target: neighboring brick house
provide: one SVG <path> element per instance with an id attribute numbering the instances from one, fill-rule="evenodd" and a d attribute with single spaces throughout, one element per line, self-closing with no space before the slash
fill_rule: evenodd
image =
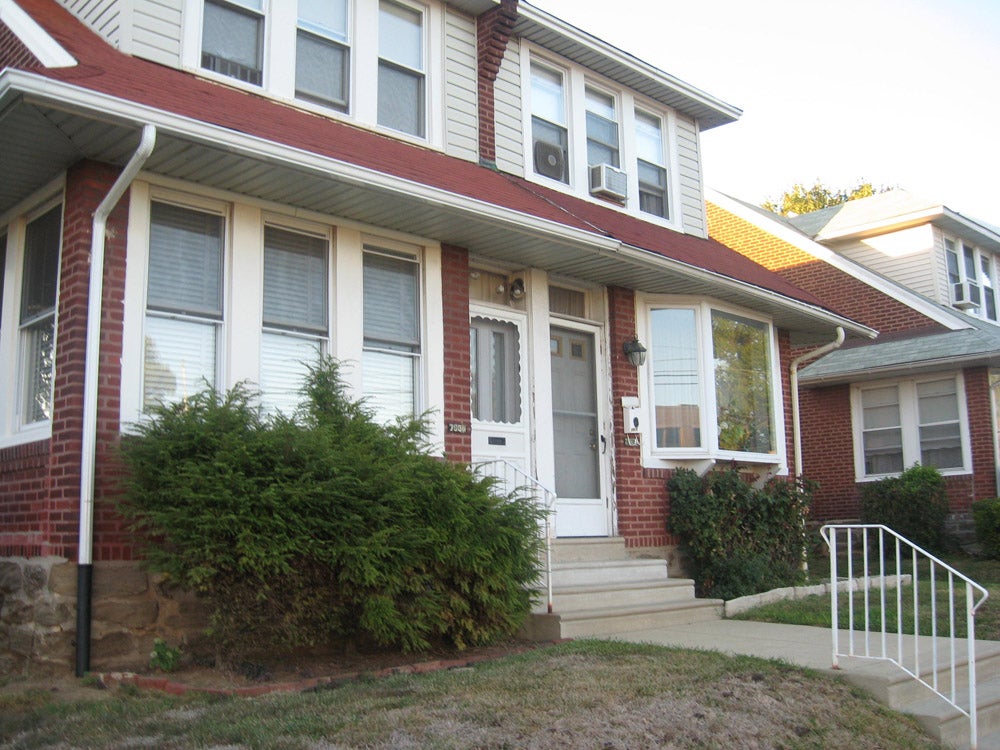
<path id="1" fill-rule="evenodd" d="M 244 380 L 259 384 L 265 407 L 289 409 L 307 361 L 322 351 L 342 360 L 350 392 L 365 397 L 381 419 L 429 411 L 432 442 L 440 454 L 459 463 L 505 458 L 557 492 L 555 527 L 558 536 L 622 537 L 634 553 L 664 553 L 669 546 L 665 481 L 674 467 L 736 462 L 761 475 L 785 473 L 790 462 L 787 372 L 792 340 L 831 338 L 839 326 L 862 338 L 872 334 L 805 291 L 707 236 L 698 133 L 736 120 L 739 110 L 525 3 L 508 0 L 341 0 L 295 15 L 295 4 L 204 0 L 0 1 L 0 134 L 5 174 L 0 183 L 0 561 L 0 658 L 71 659 L 75 641 L 93 641 L 94 663 L 106 666 L 146 652 L 153 633 L 196 627 L 199 613 L 191 600 L 149 584 L 134 560 L 136 551 L 115 510 L 114 442 L 150 401 L 183 399 L 206 381 L 222 389 Z M 731 385 L 737 335 L 755 356 L 740 372 L 746 386 Z M 649 349 L 645 365 L 631 366 L 623 348 L 637 337 Z M 753 389 L 751 405 L 731 409 L 736 388 Z"/>
<path id="2" fill-rule="evenodd" d="M 946 479 L 953 514 L 968 514 L 972 501 L 997 495 L 997 366 L 1000 355 L 1000 327 L 997 322 L 995 254 L 1000 250 L 1000 231 L 898 190 L 788 220 L 718 193 L 708 195 L 710 235 L 816 295 L 848 316 L 880 332 L 872 342 L 850 342 L 801 369 L 802 474 L 821 483 L 814 512 L 820 520 L 858 518 L 861 484 L 895 474 L 916 463 L 936 465 Z"/>

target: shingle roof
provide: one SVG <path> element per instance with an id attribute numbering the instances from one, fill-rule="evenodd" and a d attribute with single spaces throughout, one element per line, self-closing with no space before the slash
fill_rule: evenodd
<path id="1" fill-rule="evenodd" d="M 261 96 L 118 52 L 93 33 L 54 0 L 18 0 L 21 7 L 80 62 L 76 67 L 48 69 L 37 65 L 31 72 L 48 78 L 269 141 L 374 170 L 387 175 L 440 189 L 477 201 L 482 201 L 605 237 L 743 282 L 827 310 L 822 301 L 718 242 L 676 232 L 626 214 L 455 157 L 407 143 L 331 118 L 322 117 Z"/>
<path id="2" fill-rule="evenodd" d="M 833 351 L 800 370 L 800 382 L 804 385 L 814 385 L 852 382 L 905 373 L 949 369 L 977 365 L 994 365 L 1000 363 L 1000 326 L 970 318 L 970 328 L 959 330 L 889 339 L 881 338 L 872 343 L 846 347 Z"/>

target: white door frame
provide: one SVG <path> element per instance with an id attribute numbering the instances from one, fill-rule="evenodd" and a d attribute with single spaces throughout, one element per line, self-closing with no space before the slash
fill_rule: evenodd
<path id="1" fill-rule="evenodd" d="M 612 465 L 614 444 L 613 423 L 610 410 L 608 360 L 607 356 L 606 327 L 602 324 L 586 322 L 558 317 L 548 316 L 547 326 L 549 334 L 553 327 L 577 331 L 592 335 L 595 347 L 594 355 L 595 379 L 595 399 L 598 423 L 598 447 L 599 489 L 605 502 L 605 522 L 606 536 L 613 536 L 616 532 L 615 504 L 613 500 Z M 545 339 L 546 359 L 545 373 L 549 389 L 548 403 L 544 414 L 536 412 L 536 419 L 547 420 L 552 441 L 552 474 L 549 479 L 554 487 L 554 443 L 555 437 L 552 413 L 551 384 L 552 375 L 549 348 L 550 335 L 546 335 Z M 541 367 L 537 367 L 538 378 L 542 376 Z M 559 535 L 558 523 L 554 534 Z"/>

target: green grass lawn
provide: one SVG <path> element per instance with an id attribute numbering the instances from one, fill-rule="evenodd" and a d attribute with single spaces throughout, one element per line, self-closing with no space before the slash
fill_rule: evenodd
<path id="1" fill-rule="evenodd" d="M 892 712 L 846 682 L 772 661 L 617 642 L 578 641 L 460 669 L 352 682 L 333 689 L 294 694 L 274 694 L 258 698 L 185 697 L 118 689 L 90 700 L 58 701 L 45 691 L 22 694 L 0 689 L 0 747 L 12 750 L 83 748 L 423 748 L 696 748 L 719 747 L 813 749 L 860 747 L 897 748 L 939 748 L 911 718 Z"/>
<path id="2" fill-rule="evenodd" d="M 959 554 L 941 556 L 942 560 L 986 588 L 991 596 L 976 614 L 976 635 L 977 639 L 1000 640 L 1000 561 Z M 734 618 L 739 619 L 827 627 L 831 626 L 831 604 L 829 594 L 773 603 L 753 609 Z M 918 567 L 919 633 L 931 634 L 931 586 L 926 563 Z M 939 615 L 937 624 L 939 632 L 949 631 L 947 605 L 948 585 L 939 568 L 936 590 Z M 881 628 L 882 598 L 879 590 L 873 589 L 868 592 L 869 619 L 870 629 L 877 630 Z M 913 633 L 913 586 L 904 586 L 901 591 L 903 602 L 903 633 Z M 955 612 L 955 636 L 965 637 L 964 584 L 956 578 L 955 591 L 960 595 Z M 886 607 L 886 631 L 897 632 L 897 593 L 894 588 L 885 591 Z M 814 559 L 809 566 L 811 583 L 829 579 L 829 564 L 828 560 Z M 865 594 L 857 591 L 854 595 L 854 614 L 856 629 L 864 628 Z M 847 628 L 849 611 L 847 595 L 840 594 L 838 613 L 840 628 Z M 855 577 L 863 576 L 863 565 L 855 563 L 853 573 Z M 840 576 L 846 576 L 847 566 L 841 561 L 838 572 Z M 869 569 L 869 575 L 877 575 L 878 569 L 873 563 Z M 908 562 L 901 572 L 911 573 Z M 896 571 L 885 570 L 887 575 Z"/>

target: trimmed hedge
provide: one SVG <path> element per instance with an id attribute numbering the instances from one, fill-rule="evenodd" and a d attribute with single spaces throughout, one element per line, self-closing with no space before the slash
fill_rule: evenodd
<path id="1" fill-rule="evenodd" d="M 682 551 L 687 557 L 699 596 L 730 599 L 797 583 L 801 578 L 800 569 L 805 541 L 805 520 L 811 500 L 812 482 L 773 477 L 760 488 L 752 486 L 735 467 L 711 472 L 703 478 L 690 469 L 677 469 L 667 483 L 670 500 L 669 531 L 680 536 Z"/>
<path id="2" fill-rule="evenodd" d="M 863 522 L 885 525 L 924 549 L 933 552 L 942 550 L 945 545 L 945 524 L 949 509 L 944 479 L 935 467 L 916 464 L 897 477 L 891 477 L 864 485 L 861 495 L 861 514 Z"/>
<path id="3" fill-rule="evenodd" d="M 488 643 L 516 632 L 529 611 L 533 587 L 539 577 L 539 510 L 531 497 L 496 495 L 492 481 L 474 476 L 467 468 L 427 455 L 425 420 L 401 421 L 388 427 L 376 423 L 363 403 L 347 398 L 334 361 L 327 359 L 309 373 L 302 410 L 294 417 L 261 415 L 254 394 L 241 385 L 224 394 L 208 390 L 182 403 L 157 407 L 121 445 L 128 476 L 122 511 L 145 540 L 144 553 L 148 566 L 201 596 L 211 608 L 209 635 L 225 659 L 340 639 L 361 640 L 408 650 L 421 650 L 438 643 L 460 647 Z"/>

